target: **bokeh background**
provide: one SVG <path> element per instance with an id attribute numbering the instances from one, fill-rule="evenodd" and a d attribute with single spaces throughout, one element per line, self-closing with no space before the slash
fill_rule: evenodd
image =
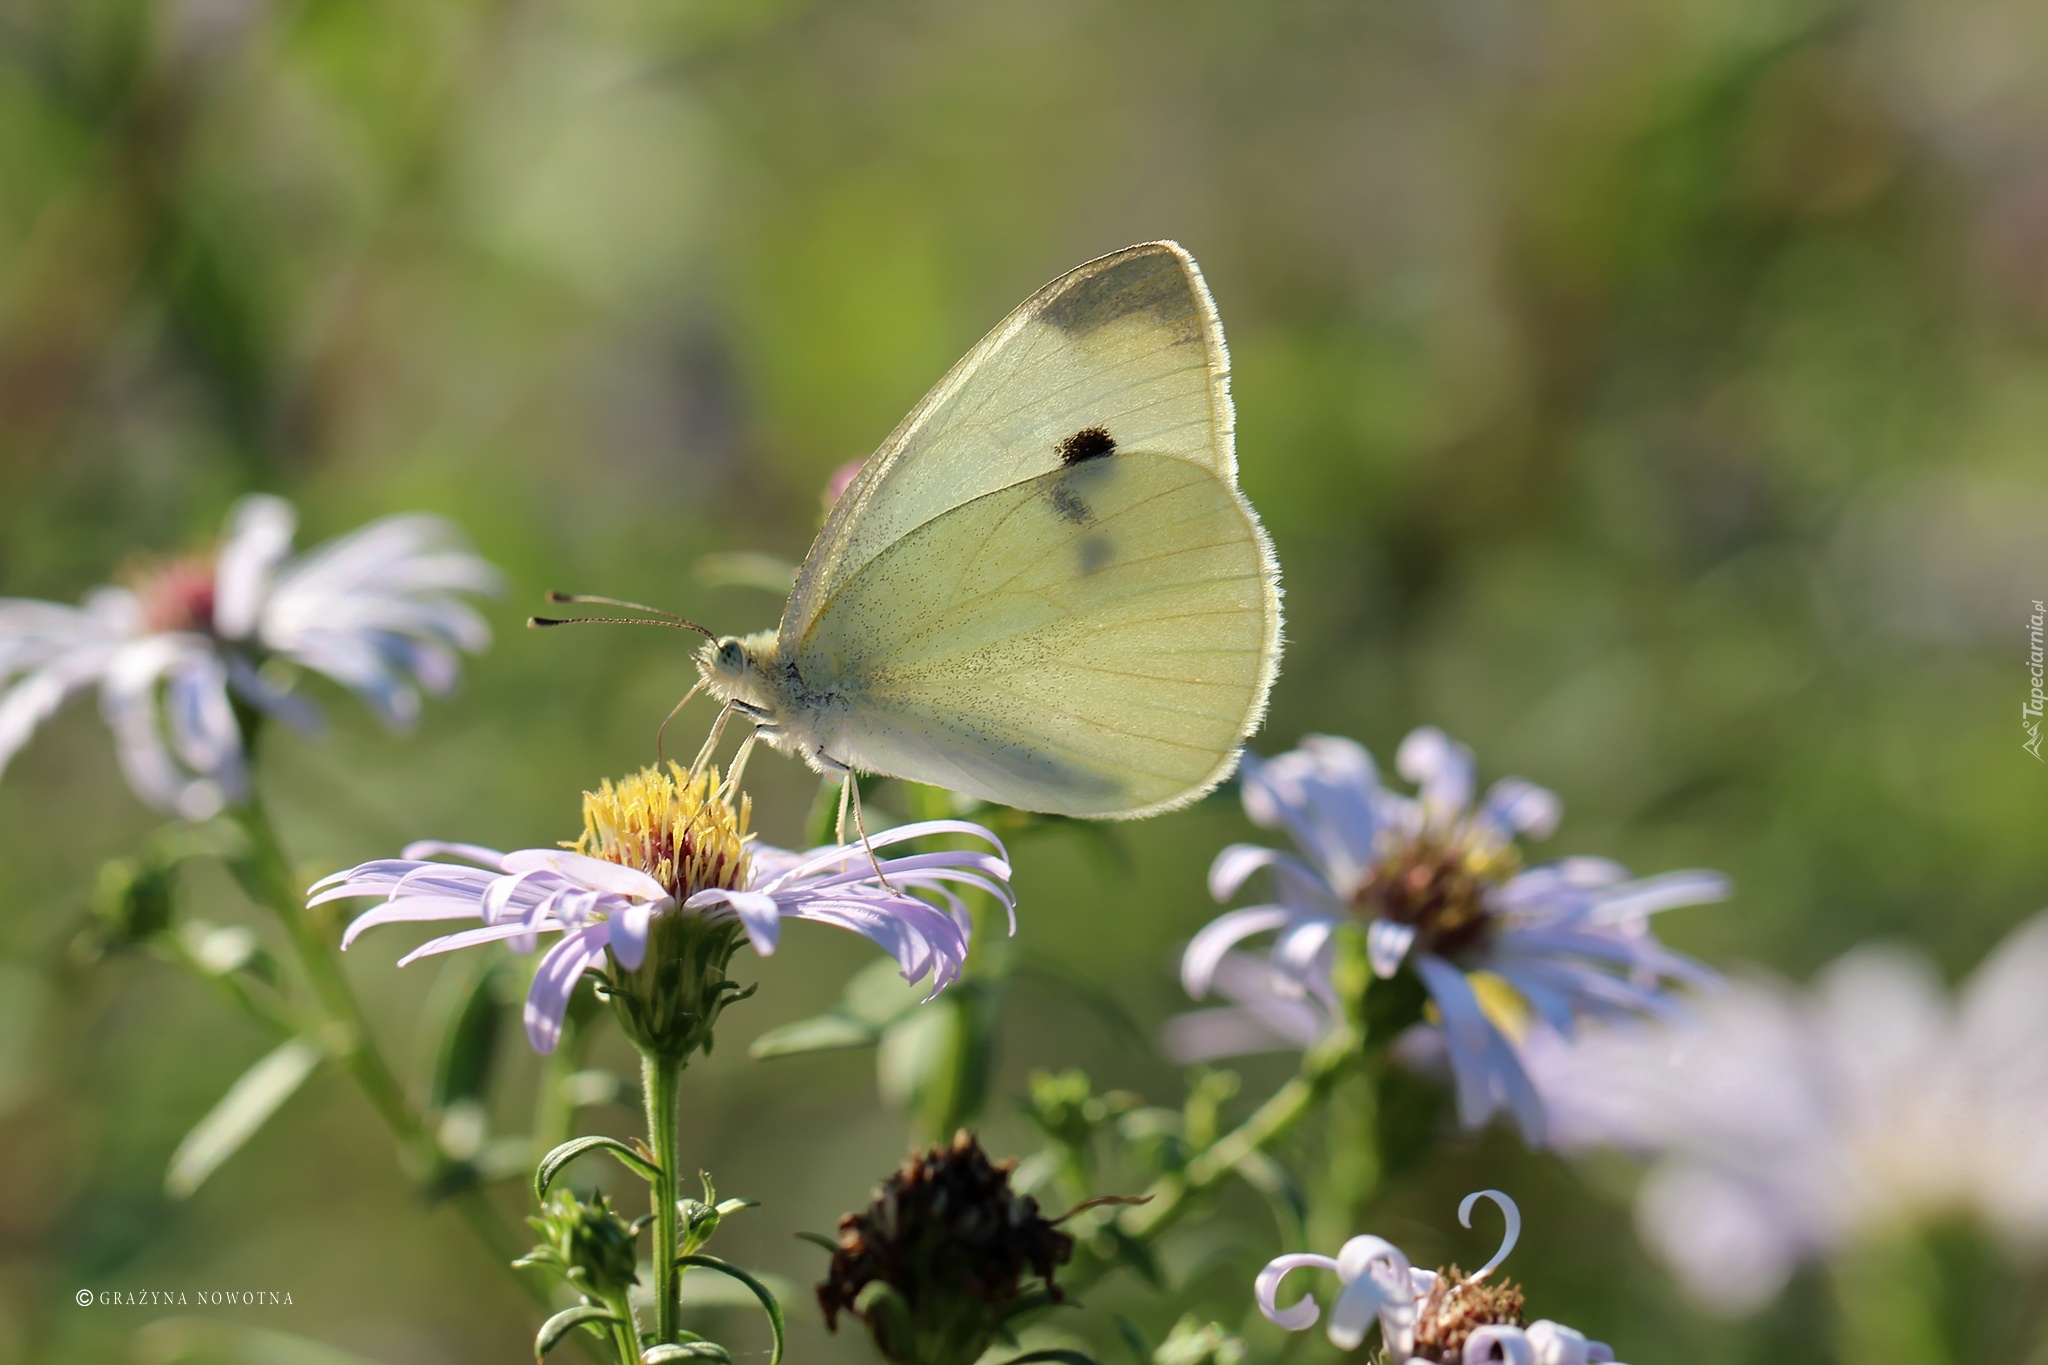
<path id="1" fill-rule="evenodd" d="M 701 555 L 738 549 L 801 557 L 829 470 L 870 450 L 942 370 L 1031 288 L 1102 250 L 1172 235 L 1202 260 L 1232 343 L 1244 484 L 1278 543 L 1290 641 L 1262 750 L 1315 730 L 1356 735 L 1384 756 L 1411 725 L 1433 721 L 1566 801 L 1555 849 L 1731 872 L 1735 901 L 1667 916 L 1667 938 L 1721 966 L 1754 961 L 1796 977 L 1866 937 L 1911 939 L 1957 976 L 2048 897 L 2048 774 L 2021 750 L 2026 610 L 2048 586 L 2048 10 L 2023 0 L 1377 0 L 1373 3 L 800 3 L 796 0 L 9 0 L 0 6 L 0 593 L 73 600 L 132 555 L 204 541 L 244 491 L 283 491 L 303 508 L 306 544 L 395 509 L 442 511 L 510 574 L 495 646 L 410 737 L 393 739 L 345 704 L 328 738 L 269 745 L 264 780 L 296 855 L 320 873 L 429 834 L 511 847 L 573 836 L 580 788 L 649 758 L 655 725 L 691 677 L 686 641 L 654 630 L 538 635 L 517 628 L 548 587 L 636 596 L 733 630 L 772 624 L 776 599 L 693 576 Z M 120 1361 L 152 1309 L 72 1306 L 77 1288 L 281 1289 L 294 1306 L 217 1311 L 395 1364 L 526 1359 L 534 1317 L 445 1212 L 418 1204 L 356 1093 L 323 1075 L 189 1202 L 166 1201 L 161 1173 L 176 1141 L 268 1043 L 176 970 L 143 954 L 80 971 L 70 954 L 101 864 L 151 830 L 87 701 L 44 731 L 0 783 L 0 1359 Z M 1173 1104 L 1182 1082 L 1145 1038 L 1176 1007 L 1175 949 L 1211 912 L 1202 870 L 1247 824 L 1224 798 L 1121 832 L 1129 870 L 1059 837 L 1020 850 L 1021 927 L 987 1139 L 1000 1152 L 1033 1146 L 1013 1104 L 1032 1068 L 1069 1066 Z M 823 1258 L 791 1231 L 829 1229 L 905 1151 L 907 1120 L 878 1102 L 871 1053 L 749 1062 L 753 1035 L 824 1007 L 872 952 L 849 937 L 794 931 L 686 1087 L 685 1156 L 766 1205 L 720 1234 L 724 1254 L 808 1284 Z M 1485 1254 L 1448 1236 L 1457 1195 L 1490 1184 L 1522 1199 L 1529 1230 L 1514 1263 L 1536 1306 L 1647 1363 L 1810 1360 L 1827 1343 L 1826 1287 L 1805 1278 L 1761 1319 L 1728 1323 L 1693 1310 L 1634 1241 L 1622 1168 L 1565 1166 L 1497 1133 L 1450 1144 L 1382 1198 L 1373 1226 L 1423 1257 Z M 438 968 L 392 969 L 399 931 L 347 963 L 402 1057 Z M 1251 1206 L 1200 1306 L 1235 1323 L 1273 1235 Z M 793 764 L 765 755 L 752 768 L 765 837 L 796 841 L 814 788 Z M 181 913 L 261 925 L 222 874 L 184 885 Z M 798 1295 L 799 1359 L 866 1360 L 859 1337 L 828 1339 Z M 1158 1330 L 1177 1311 L 1127 1285 L 1101 1297 Z M 631 1132 L 631 1110 L 596 1107 L 587 1124 Z M 1107 990 L 1139 1027 L 1077 1002 Z M 1247 1098 L 1282 1070 L 1247 1066 Z"/>

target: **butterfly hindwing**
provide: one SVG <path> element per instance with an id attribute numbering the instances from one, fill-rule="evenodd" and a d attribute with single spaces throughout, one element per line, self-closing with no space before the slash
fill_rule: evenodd
<path id="1" fill-rule="evenodd" d="M 1241 741 L 1257 723 L 1277 652 L 1270 553 L 1243 499 L 1211 470 L 1171 455 L 1120 451 L 1049 471 L 950 509 L 884 549 L 837 591 L 815 626 L 801 665 L 810 684 L 843 698 L 846 712 L 835 757 L 864 769 L 909 775 L 1003 804 L 1082 816 L 1139 816 L 1193 799 L 1229 773 Z"/>

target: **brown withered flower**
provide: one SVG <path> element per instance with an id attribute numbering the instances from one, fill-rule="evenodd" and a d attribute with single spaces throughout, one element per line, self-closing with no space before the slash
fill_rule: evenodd
<path id="1" fill-rule="evenodd" d="M 1524 1327 L 1525 1294 L 1521 1287 L 1511 1282 L 1468 1281 L 1456 1264 L 1440 1269 L 1426 1296 L 1417 1305 L 1411 1358 L 1441 1362 L 1462 1360 L 1463 1347 L 1475 1329 L 1490 1325 Z"/>
<path id="2" fill-rule="evenodd" d="M 1053 1273 L 1072 1256 L 1073 1240 L 1042 1216 L 1036 1200 L 1010 1187 L 1015 1161 L 992 1162 L 973 1135 L 963 1129 L 951 1143 L 914 1155 L 879 1187 L 868 1209 L 841 1218 L 838 1245 L 817 1295 L 828 1327 L 834 1331 L 841 1311 L 862 1319 L 879 1353 L 899 1365 L 967 1365 L 982 1353 L 1030 1290 L 1038 1287 L 1055 1302 L 1061 1297 Z"/>

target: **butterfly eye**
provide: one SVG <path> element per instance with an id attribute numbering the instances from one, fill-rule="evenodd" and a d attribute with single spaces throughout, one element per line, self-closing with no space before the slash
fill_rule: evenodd
<path id="1" fill-rule="evenodd" d="M 729 637 L 719 642 L 717 648 L 718 663 L 723 668 L 730 670 L 738 670 L 746 664 L 746 654 L 744 648 L 738 639 Z"/>

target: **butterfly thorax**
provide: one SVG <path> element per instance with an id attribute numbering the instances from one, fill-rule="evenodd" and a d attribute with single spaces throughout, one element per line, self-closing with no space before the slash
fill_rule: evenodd
<path id="1" fill-rule="evenodd" d="M 695 657 L 706 690 L 721 703 L 753 721 L 758 737 L 780 751 L 797 756 L 818 772 L 842 771 L 842 765 L 828 754 L 829 727 L 838 710 L 831 695 L 814 690 L 780 651 L 777 632 L 770 630 L 743 637 L 726 637 L 706 643 Z"/>

